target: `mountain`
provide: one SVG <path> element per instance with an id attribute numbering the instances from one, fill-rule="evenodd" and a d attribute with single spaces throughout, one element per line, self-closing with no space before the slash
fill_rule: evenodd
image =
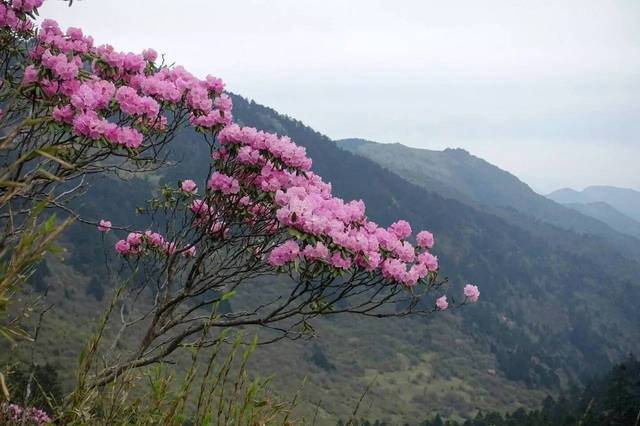
<path id="1" fill-rule="evenodd" d="M 561 189 L 547 195 L 548 198 L 563 204 L 570 203 L 576 203 L 603 202 L 608 204 L 623 214 L 639 222 L 640 222 L 640 192 L 633 189 L 608 186 L 590 186 L 579 192 L 569 188 Z"/>
<path id="2" fill-rule="evenodd" d="M 455 419 L 470 418 L 478 411 L 505 410 L 538 406 L 547 393 L 554 392 L 608 367 L 630 352 L 640 352 L 640 283 L 640 264 L 624 254 L 614 242 L 592 233 L 577 233 L 518 212 L 513 205 L 544 212 L 563 221 L 573 217 L 583 226 L 599 227 L 614 233 L 603 223 L 548 200 L 540 202 L 528 187 L 513 177 L 462 151 L 448 151 L 433 163 L 442 169 L 429 181 L 405 177 L 365 157 L 345 151 L 327 137 L 297 120 L 238 96 L 233 96 L 234 116 L 240 123 L 287 135 L 306 148 L 313 161 L 313 170 L 333 184 L 335 194 L 347 199 L 364 199 L 368 217 L 386 226 L 398 218 L 409 219 L 415 230 L 429 229 L 435 232 L 442 273 L 458 288 L 468 281 L 481 286 L 480 303 L 433 316 L 385 320 L 356 317 L 329 317 L 314 324 L 319 337 L 313 341 L 285 341 L 261 347 L 253 357 L 252 368 L 263 376 L 274 374 L 273 386 L 277 392 L 292 395 L 307 377 L 299 399 L 301 414 L 317 418 L 317 424 L 335 424 L 336 419 L 349 417 L 370 384 L 376 381 L 360 407 L 360 414 L 394 424 L 421 421 L 426 413 L 437 412 Z M 38 273 L 38 289 L 48 287 L 47 302 L 56 305 L 45 316 L 39 335 L 39 343 L 26 356 L 56 365 L 65 381 L 70 382 L 79 347 L 94 323 L 90 321 L 105 305 L 112 288 L 104 262 L 105 250 L 111 251 L 115 235 L 99 235 L 93 227 L 75 225 L 62 244 L 68 249 L 64 260 L 50 258 Z M 144 218 L 132 214 L 161 184 L 189 178 L 205 181 L 210 166 L 208 147 L 187 131 L 172 145 L 174 166 L 153 175 L 120 180 L 109 176 L 92 180 L 92 189 L 76 201 L 86 218 L 107 218 L 117 223 L 144 227 Z M 492 183 L 477 187 L 470 170 L 486 172 Z M 406 167 L 426 175 L 427 165 L 417 159 Z M 446 168 L 446 161 L 454 162 L 464 160 L 468 166 Z M 271 289 L 262 285 L 251 298 Z M 180 357 L 170 360 L 180 366 Z"/>
<path id="3" fill-rule="evenodd" d="M 397 173 L 406 179 L 430 190 L 469 203 L 503 206 L 528 206 L 533 203 L 529 200 L 537 196 L 529 192 L 528 186 L 509 173 L 502 170 L 481 159 L 471 155 L 463 149 L 446 149 L 442 151 L 412 148 L 399 144 L 381 144 L 360 139 L 344 139 L 337 142 L 338 146 L 356 154 L 366 157 Z"/>
<path id="4" fill-rule="evenodd" d="M 384 144 L 358 139 L 344 139 L 337 142 L 338 146 L 348 151 L 372 160 L 417 185 L 448 198 L 454 198 L 466 204 L 473 205 L 492 212 L 520 227 L 536 228 L 537 224 L 526 224 L 532 221 L 543 221 L 551 225 L 579 233 L 595 235 L 601 238 L 624 255 L 636 260 L 640 260 L 640 240 L 631 237 L 624 232 L 620 232 L 603 221 L 562 205 L 538 194 L 515 176 L 461 149 L 447 149 L 440 151 L 413 148 L 398 144 Z"/>
<path id="5" fill-rule="evenodd" d="M 562 188 L 551 193 L 547 195 L 547 198 L 562 204 L 584 204 L 596 201 L 584 193 L 570 188 Z"/>
<path id="6" fill-rule="evenodd" d="M 628 234 L 636 238 L 640 239 L 640 222 L 622 213 L 607 203 L 600 201 L 595 202 L 575 203 L 565 203 L 564 205 L 578 211 L 583 214 L 597 219 L 607 224 L 619 232 Z"/>

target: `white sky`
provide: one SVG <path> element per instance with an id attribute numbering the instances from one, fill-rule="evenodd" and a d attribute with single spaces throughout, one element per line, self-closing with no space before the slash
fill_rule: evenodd
<path id="1" fill-rule="evenodd" d="M 353 137 L 433 149 L 459 146 L 513 173 L 542 193 L 565 186 L 580 188 L 594 183 L 640 188 L 640 0 L 483 0 L 426 1 L 422 0 L 233 0 L 76 0 L 70 9 L 61 0 L 47 0 L 39 15 L 56 19 L 64 26 L 80 26 L 99 43 L 109 43 L 122 50 L 140 51 L 150 46 L 199 75 L 212 74 L 224 78 L 228 89 L 296 118 L 335 139 Z"/>

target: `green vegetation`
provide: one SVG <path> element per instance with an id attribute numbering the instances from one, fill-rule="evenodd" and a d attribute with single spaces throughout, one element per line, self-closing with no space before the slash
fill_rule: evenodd
<path id="1" fill-rule="evenodd" d="M 583 390 L 575 390 L 570 394 L 561 396 L 557 399 L 550 396 L 543 401 L 542 408 L 536 410 L 528 411 L 521 409 L 503 415 L 497 412 L 485 413 L 479 413 L 474 419 L 463 422 L 443 421 L 439 415 L 421 424 L 421 426 L 570 426 L 578 424 L 584 426 L 621 426 L 636 425 L 640 423 L 640 363 L 632 356 L 627 361 L 613 367 L 608 374 L 591 380 Z"/>
<path id="2" fill-rule="evenodd" d="M 624 362 L 613 367 L 607 374 L 591 379 L 583 389 L 575 388 L 557 398 L 547 396 L 539 409 L 527 410 L 520 408 L 512 412 L 503 413 L 495 411 L 489 412 L 480 412 L 471 419 L 463 421 L 453 420 L 439 414 L 434 415 L 419 424 L 420 426 L 572 426 L 576 425 L 587 426 L 630 426 L 640 424 L 640 363 L 632 355 Z M 337 426 L 389 426 L 396 424 L 380 420 L 353 419 L 346 421 L 340 419 Z M 414 422 L 408 422 L 404 425 L 418 424 Z"/>

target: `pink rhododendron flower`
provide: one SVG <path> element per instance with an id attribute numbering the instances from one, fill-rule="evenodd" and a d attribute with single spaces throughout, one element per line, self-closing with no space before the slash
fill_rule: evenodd
<path id="1" fill-rule="evenodd" d="M 421 263 L 415 263 L 410 269 L 408 273 L 412 277 L 414 277 L 418 280 L 423 278 L 427 276 L 429 271 L 428 267 L 425 264 Z"/>
<path id="2" fill-rule="evenodd" d="M 11 424 L 20 425 L 27 425 L 44 426 L 52 423 L 52 421 L 48 414 L 42 410 L 32 407 L 24 408 L 16 404 L 0 404 L 0 411 L 5 411 L 9 414 L 10 418 L 5 420 L 9 420 Z"/>
<path id="3" fill-rule="evenodd" d="M 434 237 L 432 233 L 428 231 L 421 231 L 416 235 L 416 239 L 418 246 L 419 246 L 426 249 L 430 249 L 433 247 L 434 243 Z"/>
<path id="4" fill-rule="evenodd" d="M 314 260 L 319 259 L 326 260 L 329 255 L 329 250 L 322 242 L 318 241 L 315 246 L 307 245 L 303 251 L 304 257 L 310 260 Z"/>
<path id="5" fill-rule="evenodd" d="M 412 230 L 410 225 L 407 221 L 399 220 L 391 225 L 388 230 L 393 233 L 397 238 L 401 239 L 405 239 L 411 235 Z"/>
<path id="6" fill-rule="evenodd" d="M 464 288 L 464 294 L 465 296 L 469 301 L 474 303 L 478 301 L 480 293 L 478 287 L 475 285 L 470 284 L 466 284 Z"/>
<path id="7" fill-rule="evenodd" d="M 147 230 L 146 232 L 145 230 L 145 236 L 148 240 L 151 245 L 156 247 L 161 249 L 164 245 L 164 241 L 165 243 L 163 236 L 158 233 L 152 232 L 151 230 Z"/>
<path id="8" fill-rule="evenodd" d="M 158 56 L 157 52 L 153 49 L 150 48 L 143 51 L 142 54 L 145 60 L 149 62 L 155 62 Z"/>
<path id="9" fill-rule="evenodd" d="M 334 252 L 329 260 L 330 263 L 335 267 L 341 269 L 348 269 L 352 266 L 352 261 L 350 259 L 339 252 Z"/>
<path id="10" fill-rule="evenodd" d="M 207 89 L 214 92 L 218 94 L 222 93 L 224 89 L 224 84 L 222 80 L 218 78 L 208 75 L 205 80 Z"/>
<path id="11" fill-rule="evenodd" d="M 68 124 L 73 124 L 74 111 L 70 105 L 65 105 L 67 106 L 61 107 L 57 106 L 53 108 L 52 116 L 55 121 L 62 122 Z"/>
<path id="12" fill-rule="evenodd" d="M 297 242 L 293 240 L 289 240 L 284 243 L 274 248 L 269 255 L 269 264 L 276 267 L 282 266 L 298 257 L 300 250 L 299 246 Z"/>
<path id="13" fill-rule="evenodd" d="M 97 228 L 100 232 L 108 232 L 111 230 L 112 224 L 110 221 L 106 220 L 100 220 L 98 225 Z"/>
<path id="14" fill-rule="evenodd" d="M 412 262 L 415 258 L 415 250 L 413 246 L 408 242 L 404 241 L 395 248 L 394 252 L 398 257 L 401 260 L 405 262 Z"/>
<path id="15" fill-rule="evenodd" d="M 42 5 L 44 0 L 11 0 L 11 6 L 14 10 L 18 10 L 26 12 L 30 12 Z"/>
<path id="16" fill-rule="evenodd" d="M 43 79 L 41 83 L 41 87 L 46 97 L 50 97 L 49 98 L 53 96 L 57 93 L 60 86 L 58 82 L 58 81 L 47 79 Z"/>
<path id="17" fill-rule="evenodd" d="M 148 96 L 140 96 L 134 88 L 126 86 L 121 86 L 114 95 L 120 106 L 121 110 L 127 114 L 132 115 L 145 115 L 149 118 L 155 118 L 159 112 L 159 104 L 152 98 Z"/>
<path id="18" fill-rule="evenodd" d="M 177 246 L 176 242 L 172 242 L 166 241 L 163 244 L 162 249 L 167 255 L 171 255 L 175 253 L 177 250 Z"/>
<path id="19" fill-rule="evenodd" d="M 32 65 L 30 65 L 25 68 L 23 76 L 22 85 L 24 86 L 28 86 L 32 84 L 37 81 L 38 81 L 38 71 L 36 67 Z"/>
<path id="20" fill-rule="evenodd" d="M 206 88 L 198 86 L 195 86 L 191 88 L 187 97 L 187 101 L 192 108 L 200 112 L 207 113 L 211 111 L 213 103 Z"/>
<path id="21" fill-rule="evenodd" d="M 260 163 L 263 159 L 259 151 L 252 148 L 248 146 L 242 146 L 238 152 L 238 159 L 241 163 L 246 164 L 252 164 L 252 165 Z"/>
<path id="22" fill-rule="evenodd" d="M 208 185 L 210 189 L 220 191 L 224 194 L 235 194 L 240 191 L 240 187 L 238 181 L 234 178 L 218 172 L 214 172 L 209 180 Z"/>
<path id="23" fill-rule="evenodd" d="M 192 180 L 185 180 L 181 182 L 181 190 L 186 193 L 195 194 L 197 191 L 197 184 Z"/>
<path id="24" fill-rule="evenodd" d="M 397 259 L 390 258 L 382 261 L 382 272 L 384 277 L 398 282 L 402 282 L 404 280 L 406 272 L 406 264 Z"/>
<path id="25" fill-rule="evenodd" d="M 209 205 L 208 205 L 206 201 L 199 199 L 195 199 L 191 204 L 190 208 L 192 212 L 200 216 L 206 215 L 211 213 L 211 209 Z"/>
<path id="26" fill-rule="evenodd" d="M 115 249 L 119 254 L 124 255 L 128 254 L 131 248 L 130 244 L 125 240 L 120 240 L 115 244 Z"/>
<path id="27" fill-rule="evenodd" d="M 443 311 L 447 309 L 448 307 L 448 303 L 447 298 L 446 296 L 442 296 L 436 300 L 436 305 L 438 309 L 439 310 Z"/>
<path id="28" fill-rule="evenodd" d="M 132 233 L 129 233 L 126 240 L 130 245 L 131 246 L 137 246 L 141 244 L 142 242 L 142 238 L 143 234 L 136 232 Z"/>
<path id="29" fill-rule="evenodd" d="M 231 98 L 227 95 L 225 94 L 221 94 L 220 96 L 215 99 L 213 105 L 214 105 L 216 109 L 224 111 L 230 111 L 232 108 L 232 102 Z"/>
<path id="30" fill-rule="evenodd" d="M 73 91 L 70 97 L 71 104 L 78 110 L 94 110 L 104 108 L 108 106 L 115 93 L 115 86 L 111 82 L 99 79 L 95 79 L 81 84 L 76 88 Z"/>
<path id="31" fill-rule="evenodd" d="M 54 76 L 64 81 L 72 80 L 77 77 L 79 70 L 78 63 L 73 60 L 70 62 L 65 54 L 61 53 L 57 55 L 53 55 L 50 50 L 47 49 L 43 54 L 41 58 L 42 64 L 51 71 L 53 72 Z"/>
<path id="32" fill-rule="evenodd" d="M 439 266 L 438 263 L 438 258 L 430 253 L 428 252 L 424 252 L 418 256 L 418 261 L 426 266 L 428 270 L 432 272 L 437 270 Z"/>
<path id="33" fill-rule="evenodd" d="M 142 134 L 137 130 L 132 128 L 126 127 L 120 128 L 113 128 L 108 130 L 110 130 L 108 134 L 111 141 L 117 144 L 125 146 L 134 149 L 139 147 L 142 143 L 144 138 Z"/>

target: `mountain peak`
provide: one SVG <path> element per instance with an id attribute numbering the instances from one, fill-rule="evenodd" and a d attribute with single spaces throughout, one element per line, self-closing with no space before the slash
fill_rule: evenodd
<path id="1" fill-rule="evenodd" d="M 465 155 L 468 156 L 473 156 L 470 152 L 462 148 L 446 148 L 442 151 L 446 153 Z"/>

